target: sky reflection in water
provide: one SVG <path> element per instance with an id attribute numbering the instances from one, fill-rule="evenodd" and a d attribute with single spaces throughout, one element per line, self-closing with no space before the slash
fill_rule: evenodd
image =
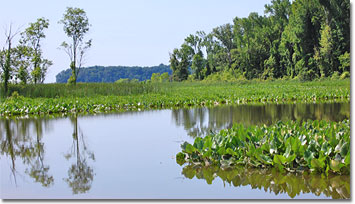
<path id="1" fill-rule="evenodd" d="M 271 124 L 279 120 L 290 120 L 319 119 L 339 121 L 350 117 L 350 103 L 328 103 L 324 104 L 284 104 L 226 106 L 203 108 L 133 112 L 92 116 L 72 116 L 64 118 L 54 118 L 0 119 L 1 145 L 1 198 L 8 198 L 174 198 L 220 198 L 224 199 L 239 198 L 267 199 L 272 198 L 350 198 L 350 176 L 338 176 L 326 178 L 312 175 L 281 175 L 272 171 L 239 169 L 234 171 L 216 168 L 202 168 L 187 166 L 180 167 L 175 161 L 175 154 L 180 151 L 180 144 L 184 141 L 192 142 L 195 137 L 225 128 L 229 128 L 235 123 L 242 123 L 246 125 L 259 124 Z"/>

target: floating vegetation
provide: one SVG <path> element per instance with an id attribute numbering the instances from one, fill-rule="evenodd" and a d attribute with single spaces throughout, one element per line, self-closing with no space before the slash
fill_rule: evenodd
<path id="1" fill-rule="evenodd" d="M 316 173 L 321 173 L 350 174 L 350 124 L 348 119 L 341 122 L 313 121 L 309 120 L 304 122 L 295 121 L 279 122 L 270 126 L 252 126 L 246 127 L 240 124 L 236 124 L 230 129 L 221 130 L 219 133 L 209 135 L 203 138 L 197 137 L 192 145 L 186 142 L 181 145 L 182 151 L 176 155 L 177 162 L 181 165 L 187 162 L 191 164 L 204 166 L 215 165 L 221 166 L 222 168 L 240 165 L 265 168 L 270 167 L 276 167 L 279 171 L 298 172 L 310 171 Z"/>
<path id="2" fill-rule="evenodd" d="M 289 81 L 261 82 L 231 83 L 208 84 L 202 83 L 163 83 L 155 85 L 132 85 L 131 90 L 129 85 L 107 85 L 95 84 L 86 86 L 82 84 L 87 89 L 80 89 L 79 84 L 77 89 L 63 85 L 55 85 L 47 84 L 54 93 L 41 96 L 41 93 L 48 93 L 40 90 L 45 90 L 46 84 L 39 86 L 31 86 L 32 93 L 29 89 L 17 87 L 17 93 L 0 103 L 0 116 L 39 115 L 43 114 L 70 113 L 94 113 L 116 111 L 138 110 L 150 109 L 173 108 L 204 106 L 214 106 L 224 104 L 241 104 L 264 103 L 278 103 L 340 101 L 350 101 L 350 80 L 340 80 L 338 81 L 332 81 L 310 82 L 304 83 Z M 103 91 L 105 87 L 110 89 Z M 68 88 L 68 92 L 64 91 Z"/>
<path id="3" fill-rule="evenodd" d="M 196 178 L 205 180 L 210 185 L 216 178 L 220 178 L 226 186 L 227 182 L 231 186 L 237 187 L 242 186 L 251 186 L 252 189 L 258 189 L 263 190 L 266 192 L 271 192 L 277 195 L 285 193 L 292 198 L 294 198 L 298 195 L 308 193 L 312 193 L 319 197 L 322 194 L 333 199 L 350 199 L 351 192 L 350 189 L 350 175 L 342 175 L 330 174 L 326 176 L 322 174 L 304 173 L 281 172 L 274 168 L 261 169 L 255 168 L 246 168 L 243 166 L 236 166 L 232 168 L 227 168 L 223 169 L 218 166 L 212 166 L 204 167 L 206 166 L 186 165 L 182 170 L 182 175 L 187 178 L 190 179 Z"/>

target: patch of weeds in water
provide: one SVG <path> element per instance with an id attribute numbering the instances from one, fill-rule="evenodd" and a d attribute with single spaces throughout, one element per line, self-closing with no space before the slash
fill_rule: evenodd
<path id="1" fill-rule="evenodd" d="M 273 103 L 288 103 L 295 102 L 302 103 L 307 102 L 338 101 L 350 101 L 350 80 L 334 81 L 296 83 L 291 81 L 285 82 L 266 82 L 239 84 L 241 83 L 219 83 L 215 84 L 195 83 L 169 83 L 151 86 L 148 88 L 142 85 L 136 85 L 129 86 L 94 84 L 82 84 L 75 87 L 68 88 L 63 85 L 51 85 L 47 84 L 36 86 L 24 87 L 27 89 L 17 89 L 19 97 L 11 97 L 0 103 L 0 116 L 39 115 L 43 114 L 70 113 L 94 113 L 116 111 L 176 108 L 204 106 L 211 106 L 227 104 Z M 29 93 L 41 93 L 48 88 L 45 95 Z M 116 90 L 124 90 L 122 93 Z M 55 95 L 56 90 L 63 90 L 56 93 Z M 66 92 L 67 89 L 71 91 Z M 27 90 L 33 90 L 33 92 Z"/>
<path id="2" fill-rule="evenodd" d="M 270 126 L 252 126 L 246 127 L 240 124 L 236 124 L 230 129 L 226 129 L 214 134 L 209 135 L 203 138 L 197 137 L 193 144 L 186 142 L 181 145 L 182 151 L 176 155 L 177 163 L 181 165 L 187 163 L 205 166 L 214 165 L 218 165 L 224 168 L 241 165 L 266 168 L 271 167 L 277 168 L 280 172 L 299 172 L 310 171 L 314 173 L 320 173 L 350 174 L 350 124 L 348 119 L 340 122 L 314 121 L 309 120 L 304 122 L 296 121 L 279 122 Z"/>

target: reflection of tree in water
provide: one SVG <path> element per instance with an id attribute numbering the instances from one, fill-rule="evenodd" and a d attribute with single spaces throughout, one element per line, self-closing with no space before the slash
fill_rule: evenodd
<path id="1" fill-rule="evenodd" d="M 11 170 L 16 184 L 16 170 L 15 163 L 16 159 L 21 159 L 24 164 L 29 167 L 25 172 L 37 182 L 41 183 L 45 187 L 50 186 L 54 181 L 53 177 L 48 174 L 49 170 L 49 166 L 44 165 L 44 144 L 41 142 L 43 133 L 43 124 L 48 128 L 48 122 L 44 119 L 24 119 L 16 120 L 2 119 L 0 122 L 0 130 L 2 134 L 1 141 L 1 155 L 5 155 L 10 157 L 11 161 Z M 34 139 L 32 135 L 37 135 Z"/>
<path id="2" fill-rule="evenodd" d="M 251 186 L 252 189 L 264 189 L 265 192 L 272 192 L 276 195 L 283 193 L 287 193 L 292 198 L 303 193 L 311 193 L 317 196 L 323 194 L 328 197 L 332 197 L 334 199 L 350 199 L 350 175 L 330 175 L 326 176 L 317 174 L 299 173 L 282 173 L 275 169 L 264 169 L 240 167 L 236 167 L 232 169 L 224 169 L 214 166 L 205 167 L 188 165 L 183 168 L 182 173 L 186 178 L 192 179 L 194 178 L 206 180 L 207 184 L 212 184 L 213 180 L 218 177 L 223 181 L 224 185 L 227 183 L 236 187 L 243 186 Z"/>
<path id="3" fill-rule="evenodd" d="M 226 128 L 231 128 L 234 123 L 241 123 L 245 125 L 259 125 L 263 124 L 270 125 L 280 120 L 305 120 L 309 119 L 316 120 L 340 121 L 350 117 L 350 103 L 324 103 L 322 104 L 277 104 L 255 105 L 223 106 L 207 108 L 182 109 L 172 110 L 172 117 L 178 126 L 183 126 L 190 136 L 194 137 L 199 136 L 203 136 L 212 131 L 217 131 Z"/>
<path id="4" fill-rule="evenodd" d="M 69 184 L 70 188 L 71 186 L 73 194 L 84 193 L 90 190 L 92 183 L 94 175 L 93 168 L 88 165 L 88 159 L 95 161 L 94 154 L 87 149 L 87 145 L 85 144 L 84 137 L 82 132 L 78 126 L 77 116 L 73 116 L 71 119 L 74 127 L 73 134 L 73 144 L 71 149 L 69 153 L 65 155 L 66 159 L 75 158 L 77 162 L 73 163 L 68 171 L 68 177 L 64 180 Z"/>

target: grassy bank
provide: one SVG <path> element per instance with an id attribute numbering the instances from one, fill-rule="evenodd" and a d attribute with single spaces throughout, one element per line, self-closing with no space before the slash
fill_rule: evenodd
<path id="1" fill-rule="evenodd" d="M 5 100 L 0 103 L 0 115 L 4 116 L 34 114 L 47 114 L 77 112 L 100 112 L 145 109 L 170 108 L 180 107 L 203 106 L 225 104 L 258 103 L 291 102 L 295 101 L 302 102 L 312 102 L 334 100 L 350 101 L 350 79 L 331 81 L 333 80 L 306 82 L 303 83 L 295 81 L 282 81 L 262 82 L 250 81 L 235 83 L 155 83 L 150 84 L 138 83 L 114 84 L 79 84 L 76 86 L 69 86 L 65 84 L 52 84 L 30 85 L 25 86 L 17 85 L 12 85 L 9 90 L 19 93 Z"/>
<path id="2" fill-rule="evenodd" d="M 225 168 L 241 165 L 252 167 L 275 167 L 281 171 L 302 172 L 309 170 L 315 172 L 328 174 L 330 172 L 340 174 L 350 174 L 350 124 L 348 119 L 340 122 L 312 121 L 300 122 L 295 121 L 279 122 L 270 126 L 253 126 L 245 127 L 237 123 L 230 129 L 223 130 L 216 134 L 209 135 L 203 138 L 197 137 L 193 144 L 185 143 L 181 145 L 183 151 L 178 153 L 176 157 L 177 162 L 181 165 L 187 162 L 189 164 L 206 166 L 213 165 L 218 165 Z"/>

